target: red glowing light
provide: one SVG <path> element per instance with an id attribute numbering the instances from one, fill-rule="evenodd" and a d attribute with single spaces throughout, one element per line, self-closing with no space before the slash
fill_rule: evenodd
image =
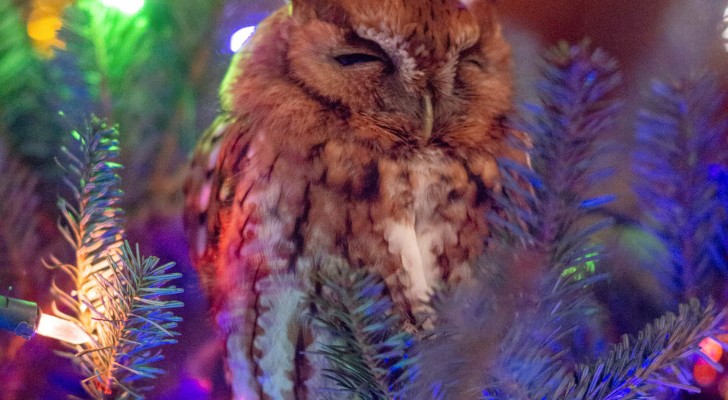
<path id="1" fill-rule="evenodd" d="M 718 372 L 710 365 L 703 359 L 698 359 L 693 368 L 693 375 L 695 380 L 698 385 L 703 387 L 707 387 L 713 384 L 717 378 Z"/>
<path id="2" fill-rule="evenodd" d="M 697 384 L 703 387 L 707 387 L 713 384 L 716 380 L 718 376 L 718 372 L 710 362 L 703 358 L 698 359 L 693 368 L 693 375 Z M 707 359 L 711 360 L 715 363 L 720 362 L 723 354 L 723 347 L 719 342 L 711 338 L 704 338 L 699 345 L 701 352 L 705 355 Z"/>

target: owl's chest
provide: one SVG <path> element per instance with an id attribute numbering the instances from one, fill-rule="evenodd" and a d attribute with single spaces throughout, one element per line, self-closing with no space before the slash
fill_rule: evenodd
<path id="1" fill-rule="evenodd" d="M 459 280 L 468 273 L 466 264 L 474 259 L 482 250 L 483 239 L 487 234 L 485 219 L 487 205 L 478 196 L 479 186 L 465 164 L 433 151 L 407 160 L 362 157 L 359 161 L 353 156 L 334 165 L 325 165 L 321 180 L 310 186 L 306 223 L 300 226 L 305 252 L 311 254 L 324 252 L 343 256 L 354 266 L 377 268 L 390 281 L 406 287 L 414 297 L 424 299 L 435 285 Z"/>

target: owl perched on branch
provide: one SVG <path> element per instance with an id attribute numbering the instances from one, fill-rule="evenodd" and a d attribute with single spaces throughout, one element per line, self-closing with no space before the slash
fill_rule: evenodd
<path id="1" fill-rule="evenodd" d="M 294 0 L 262 22 L 254 36 L 235 57 L 221 89 L 222 113 L 202 138 L 196 150 L 186 189 L 186 224 L 194 262 L 209 295 L 218 326 L 226 338 L 228 376 L 237 399 L 316 399 L 323 382 L 319 365 L 309 357 L 316 337 L 300 318 L 311 310 L 304 300 L 316 259 L 329 256 L 343 258 L 351 268 L 369 268 L 382 276 L 399 311 L 412 322 L 434 287 L 446 287 L 468 277 L 470 263 L 483 252 L 489 231 L 486 215 L 494 208 L 492 194 L 500 189 L 496 158 L 508 156 L 522 161 L 525 156 L 506 145 L 505 114 L 511 110 L 510 55 L 489 0 Z"/>

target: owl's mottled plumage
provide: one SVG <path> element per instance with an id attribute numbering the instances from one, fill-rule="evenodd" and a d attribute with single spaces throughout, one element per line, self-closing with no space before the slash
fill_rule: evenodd
<path id="1" fill-rule="evenodd" d="M 517 154 L 505 144 L 504 114 L 511 109 L 510 54 L 488 0 L 296 0 L 262 22 L 251 41 L 236 55 L 221 90 L 223 112 L 206 133 L 197 148 L 187 184 L 186 221 L 194 260 L 213 305 L 215 318 L 227 341 L 229 377 L 237 399 L 324 398 L 314 390 L 326 385 L 309 354 L 315 334 L 301 324 L 301 317 L 309 308 L 303 303 L 314 258 L 331 255 L 344 258 L 353 268 L 372 268 L 383 275 L 401 315 L 410 319 L 435 285 L 448 285 L 469 276 L 468 266 L 483 250 L 489 232 L 486 215 L 493 207 L 491 194 L 499 189 L 497 157 Z"/>

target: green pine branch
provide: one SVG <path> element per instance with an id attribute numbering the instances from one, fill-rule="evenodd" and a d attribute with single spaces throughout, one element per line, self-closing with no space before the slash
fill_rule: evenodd
<path id="1" fill-rule="evenodd" d="M 60 35 L 66 44 L 65 49 L 56 52 L 56 57 L 52 62 L 65 109 L 75 123 L 80 123 L 80 119 L 92 112 L 114 121 L 124 127 L 121 140 L 126 168 L 123 173 L 127 181 L 149 182 L 146 184 L 126 187 L 126 204 L 132 209 L 139 207 L 155 207 L 157 212 L 178 207 L 183 176 L 178 167 L 194 144 L 199 128 L 197 109 L 200 98 L 216 93 L 217 88 L 210 85 L 225 72 L 216 67 L 216 53 L 207 40 L 214 33 L 224 2 L 216 1 L 193 3 L 160 1 L 147 3 L 137 14 L 128 15 L 94 0 L 79 0 L 68 8 L 64 16 L 64 26 Z"/>
<path id="2" fill-rule="evenodd" d="M 63 198 L 59 199 L 58 206 L 67 224 L 58 227 L 75 252 L 75 261 L 71 264 L 54 260 L 54 264 L 60 268 L 72 284 L 71 294 L 54 283 L 52 290 L 58 301 L 69 313 L 62 312 L 58 307 L 53 306 L 56 314 L 78 323 L 85 331 L 93 336 L 98 335 L 99 326 L 92 312 L 83 302 L 87 300 L 96 309 L 102 309 L 102 293 L 98 290 L 95 276 L 99 274 L 110 280 L 112 271 L 107 261 L 108 256 L 114 254 L 123 242 L 124 231 L 123 226 L 124 214 L 120 207 L 122 193 L 120 189 L 120 179 L 117 172 L 122 166 L 115 162 L 119 153 L 118 131 L 95 118 L 85 130 L 72 132 L 74 144 L 78 147 L 77 151 L 64 147 L 62 150 L 68 160 L 65 168 L 67 172 L 66 182 L 73 194 L 75 205 Z M 93 369 L 85 372 L 93 373 Z"/>
<path id="3" fill-rule="evenodd" d="M 412 344 L 412 336 L 404 330 L 404 325 L 387 294 L 383 280 L 378 276 L 364 269 L 352 270 L 343 260 L 326 260 L 315 278 L 322 293 L 310 295 L 310 301 L 316 305 L 315 321 L 323 326 L 330 334 L 331 342 L 320 344 L 319 354 L 324 356 L 329 363 L 323 374 L 338 386 L 337 390 L 346 392 L 358 399 L 368 400 L 401 399 L 403 390 L 412 378 L 414 371 L 410 348 Z"/>
<path id="4" fill-rule="evenodd" d="M 64 199 L 59 199 L 59 206 L 67 224 L 58 228 L 75 251 L 75 263 L 53 262 L 71 282 L 70 292 L 54 282 L 52 291 L 56 298 L 53 307 L 56 315 L 77 324 L 89 334 L 91 342 L 70 347 L 77 352 L 64 354 L 76 361 L 87 378 L 83 382 L 83 387 L 92 398 L 104 399 L 111 395 L 118 399 L 139 398 L 147 387 L 139 386 L 138 379 L 153 378 L 164 372 L 153 365 L 163 358 L 159 346 L 175 342 L 173 330 L 180 320 L 169 309 L 183 306 L 180 302 L 166 300 L 166 296 L 178 294 L 183 290 L 167 284 L 181 275 L 166 272 L 174 265 L 170 263 L 159 266 L 156 257 L 143 258 L 124 241 L 123 212 L 119 206 L 121 200 L 120 179 L 116 172 L 122 167 L 115 161 L 119 151 L 118 131 L 95 118 L 84 131 L 73 131 L 75 150 L 63 148 L 67 161 L 68 185 L 74 194 L 75 205 Z"/>

